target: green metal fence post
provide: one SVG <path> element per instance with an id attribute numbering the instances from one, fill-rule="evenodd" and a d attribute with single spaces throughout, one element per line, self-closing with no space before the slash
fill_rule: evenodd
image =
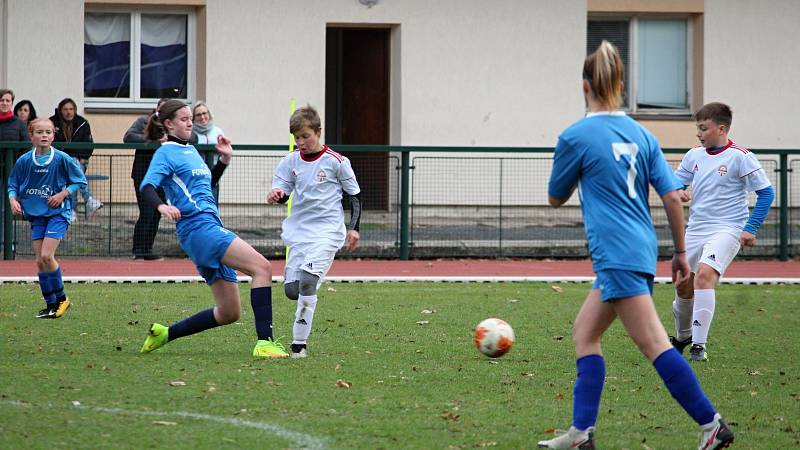
<path id="1" fill-rule="evenodd" d="M 0 184 L 4 187 L 2 194 L 4 207 L 3 209 L 4 213 L 2 219 L 4 224 L 3 229 L 4 236 L 3 243 L 3 259 L 10 260 L 14 258 L 13 251 L 13 222 L 9 199 L 5 189 L 7 181 L 10 176 L 13 164 L 13 154 L 14 152 L 12 148 L 0 148 L 3 153 L 2 158 L 3 159 L 2 170 L 3 182 Z"/>
<path id="2" fill-rule="evenodd" d="M 788 153 L 781 153 L 779 157 L 779 193 L 780 199 L 779 222 L 779 234 L 780 238 L 779 259 L 786 262 L 789 259 L 788 254 L 788 237 L 789 233 L 788 214 Z"/>
<path id="3" fill-rule="evenodd" d="M 401 190 L 400 233 L 400 260 L 408 260 L 410 255 L 409 244 L 410 238 L 409 219 L 410 167 L 410 158 L 409 151 L 402 151 L 401 156 Z"/>

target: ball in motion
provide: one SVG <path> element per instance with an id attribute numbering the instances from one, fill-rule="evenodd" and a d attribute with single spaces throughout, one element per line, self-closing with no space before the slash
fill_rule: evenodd
<path id="1" fill-rule="evenodd" d="M 506 321 L 496 318 L 488 318 L 479 323 L 474 330 L 474 343 L 478 350 L 485 355 L 492 358 L 499 358 L 508 352 L 514 343 L 515 337 L 512 327 Z"/>

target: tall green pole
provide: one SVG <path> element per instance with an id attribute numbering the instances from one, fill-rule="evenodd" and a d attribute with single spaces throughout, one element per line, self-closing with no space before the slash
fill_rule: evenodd
<path id="1" fill-rule="evenodd" d="M 410 255 L 409 247 L 410 243 L 409 215 L 410 171 L 410 156 L 408 151 L 402 151 L 401 156 L 401 181 L 400 230 L 400 260 L 408 260 Z"/>
<path id="2" fill-rule="evenodd" d="M 779 196 L 780 200 L 779 221 L 779 236 L 780 241 L 779 252 L 779 260 L 786 261 L 789 259 L 788 254 L 788 237 L 789 233 L 788 212 L 788 153 L 781 153 L 779 159 L 780 163 L 779 168 Z"/>

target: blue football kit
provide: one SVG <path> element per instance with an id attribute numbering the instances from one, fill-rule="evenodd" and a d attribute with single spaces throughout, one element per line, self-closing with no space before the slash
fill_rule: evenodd
<path id="1" fill-rule="evenodd" d="M 49 154 L 37 157 L 34 149 L 23 154 L 17 161 L 8 180 L 8 195 L 17 198 L 21 205 L 25 218 L 29 220 L 36 218 L 48 218 L 61 215 L 63 222 L 69 223 L 73 214 L 73 206 L 71 197 L 67 196 L 60 206 L 54 207 L 49 206 L 48 198 L 70 187 L 75 190 L 87 184 L 85 175 L 73 158 L 58 149 L 51 147 Z"/>
<path id="2" fill-rule="evenodd" d="M 631 271 L 646 275 L 644 282 L 652 292 L 652 278 L 655 274 L 657 255 L 657 240 L 650 213 L 649 202 L 649 184 L 653 185 L 659 196 L 683 187 L 670 168 L 654 136 L 622 112 L 608 113 L 591 113 L 564 131 L 557 144 L 548 191 L 550 196 L 559 199 L 567 199 L 574 188 L 578 189 L 586 234 L 594 270 L 599 275 L 595 286 L 603 291 L 603 300 L 630 296 L 631 288 L 623 288 L 629 281 L 614 283 L 615 271 Z"/>
<path id="3" fill-rule="evenodd" d="M 163 187 L 168 203 L 180 210 L 181 216 L 176 225 L 176 233 L 181 246 L 197 267 L 199 273 L 209 285 L 220 278 L 233 282 L 238 281 L 234 270 L 222 264 L 221 260 L 230 244 L 237 236 L 223 226 L 212 191 L 211 181 L 212 175 L 204 160 L 193 146 L 170 141 L 163 144 L 155 153 L 145 176 L 140 185 L 140 191 L 148 184 L 156 188 Z"/>

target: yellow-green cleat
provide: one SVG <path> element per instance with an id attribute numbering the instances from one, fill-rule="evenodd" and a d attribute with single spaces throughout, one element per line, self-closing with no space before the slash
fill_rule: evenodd
<path id="1" fill-rule="evenodd" d="M 63 316 L 69 308 L 71 305 L 69 298 L 65 298 L 65 299 L 59 302 L 58 301 L 57 307 L 55 313 L 55 318 L 59 318 Z"/>
<path id="2" fill-rule="evenodd" d="M 271 339 L 259 340 L 258 341 L 253 351 L 253 357 L 261 359 L 274 358 L 284 358 L 289 356 L 284 346 L 280 342 L 276 342 Z"/>
<path id="3" fill-rule="evenodd" d="M 168 327 L 162 325 L 154 322 L 150 327 L 148 336 L 140 351 L 142 353 L 146 353 L 151 352 L 165 345 L 168 341 Z"/>

